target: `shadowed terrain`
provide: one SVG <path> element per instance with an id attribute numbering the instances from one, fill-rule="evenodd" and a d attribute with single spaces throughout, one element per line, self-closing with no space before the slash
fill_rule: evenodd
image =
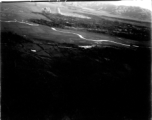
<path id="1" fill-rule="evenodd" d="M 3 68 L 2 75 L 2 103 L 3 117 L 4 119 L 19 120 L 46 119 L 50 117 L 50 120 L 60 119 L 66 115 L 75 120 L 81 119 L 85 120 L 92 119 L 112 119 L 123 120 L 125 116 L 128 120 L 130 118 L 134 120 L 144 120 L 148 119 L 149 103 L 149 82 L 150 71 L 150 50 L 145 48 L 132 49 L 117 47 L 113 47 L 108 45 L 103 47 L 97 46 L 93 48 L 89 49 L 80 48 L 74 45 L 52 42 L 50 45 L 40 40 L 36 43 L 30 40 L 9 32 L 4 32 L 2 35 L 2 70 Z M 31 51 L 36 49 L 36 52 Z"/>

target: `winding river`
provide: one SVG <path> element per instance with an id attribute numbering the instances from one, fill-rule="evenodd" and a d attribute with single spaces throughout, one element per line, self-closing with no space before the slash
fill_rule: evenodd
<path id="1" fill-rule="evenodd" d="M 77 33 L 72 32 L 68 32 L 57 30 L 56 28 L 52 27 L 51 28 L 51 29 L 57 32 L 59 32 L 71 34 L 77 35 L 78 37 L 84 40 L 91 41 L 93 41 L 97 43 L 105 42 L 109 42 L 121 45 L 126 46 L 130 46 L 130 45 L 117 42 L 109 40 L 100 40 L 88 39 Z M 15 19 L 11 21 L 4 21 L 0 20 L 2 22 L 6 22 L 10 23 L 11 22 L 15 22 L 25 24 L 32 26 L 39 26 L 39 24 L 36 24 L 30 23 L 26 21 L 22 20 L 23 21 L 18 21 Z"/>

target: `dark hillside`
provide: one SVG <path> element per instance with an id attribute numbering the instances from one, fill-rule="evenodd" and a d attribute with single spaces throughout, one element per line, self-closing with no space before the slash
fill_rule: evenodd
<path id="1" fill-rule="evenodd" d="M 2 91 L 4 91 L 2 95 L 2 112 L 3 110 L 2 119 L 5 120 L 61 120 L 64 116 L 68 116 L 70 119 L 77 120 L 129 120 L 148 120 L 150 113 L 150 61 L 150 49 L 144 48 L 135 48 L 137 49 L 119 47 L 107 45 L 108 46 L 98 46 L 88 49 L 79 48 L 79 47 L 75 45 L 53 42 L 49 45 L 41 40 L 37 43 L 30 39 L 25 38 L 14 33 L 8 32 L 2 32 L 2 75 Z M 31 50 L 37 50 L 35 52 Z"/>

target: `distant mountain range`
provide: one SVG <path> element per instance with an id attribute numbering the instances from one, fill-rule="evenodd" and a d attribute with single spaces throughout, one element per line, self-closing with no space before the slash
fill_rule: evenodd
<path id="1" fill-rule="evenodd" d="M 120 6 L 109 3 L 101 2 L 103 3 L 99 2 L 74 2 L 72 3 L 67 3 L 74 6 L 79 6 L 80 8 L 80 6 L 96 10 L 97 11 L 107 12 L 109 14 L 118 16 L 130 19 L 138 20 L 141 21 L 141 20 L 144 21 L 151 21 L 151 19 L 152 11 L 151 11 L 147 9 L 142 8 L 137 6 L 132 6 L 118 5 Z"/>

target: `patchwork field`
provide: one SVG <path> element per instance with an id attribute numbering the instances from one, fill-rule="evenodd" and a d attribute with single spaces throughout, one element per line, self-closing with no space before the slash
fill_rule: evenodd
<path id="1" fill-rule="evenodd" d="M 15 22 L 17 23 L 14 24 L 20 24 L 17 26 L 25 26 L 26 30 L 24 30 L 24 28 L 19 27 L 19 32 L 20 31 L 22 31 L 22 34 L 26 34 L 27 35 L 31 32 L 37 34 L 34 30 L 38 30 L 37 32 L 39 33 L 40 37 L 46 37 L 44 38 L 50 37 L 50 33 L 52 33 L 52 37 L 57 35 L 61 34 L 61 36 L 72 36 L 70 37 L 74 42 L 76 38 L 79 42 L 80 41 L 85 39 L 81 39 L 79 36 L 72 34 L 68 33 L 62 33 L 68 31 L 72 32 L 70 33 L 75 33 L 81 35 L 85 38 L 95 40 L 109 40 L 122 43 L 141 45 L 141 44 L 149 46 L 150 33 L 149 28 L 148 29 L 145 25 L 146 28 L 132 28 L 134 27 L 132 24 L 128 25 L 131 26 L 125 34 L 125 29 L 127 29 L 127 27 L 120 27 L 126 25 L 123 23 L 117 26 L 115 22 L 114 23 L 116 28 L 114 30 L 114 25 L 112 24 L 113 20 L 112 21 L 106 20 L 110 22 L 107 22 L 101 21 L 101 28 L 96 28 L 99 30 L 94 30 L 96 29 L 95 27 L 97 26 L 93 26 L 93 30 L 92 28 L 86 28 L 85 26 L 92 22 L 92 19 L 91 21 L 84 18 L 85 19 L 77 17 L 75 21 L 74 19 L 72 24 L 76 24 L 76 21 L 82 21 L 82 24 L 81 22 L 76 25 L 71 25 L 71 20 L 69 20 L 74 18 L 70 17 L 65 16 L 65 17 L 66 21 L 63 19 L 64 15 L 63 15 L 58 16 L 58 18 L 55 13 L 60 14 L 58 9 L 64 13 L 68 14 L 75 14 L 70 10 L 66 7 L 61 4 L 51 3 L 45 4 L 47 3 L 13 3 L 9 4 L 3 3 L 2 10 L 2 15 L 1 20 L 4 21 L 12 20 L 23 21 L 31 21 L 36 23 L 38 22 L 35 20 L 39 20 L 38 24 L 42 24 L 43 25 L 39 25 L 39 27 L 32 27 L 28 25 Z M 58 28 L 58 29 L 64 32 L 54 32 L 51 28 L 47 27 L 45 27 L 49 25 L 47 23 L 46 25 L 41 22 L 42 20 L 47 22 L 48 20 L 48 23 L 56 22 L 56 24 L 64 25 L 66 27 L 70 26 L 67 30 L 66 28 L 62 29 Z M 133 34 L 138 29 L 141 30 L 137 32 L 139 32 L 143 29 L 145 29 L 145 33 L 142 33 L 146 35 L 147 36 L 142 35 L 138 35 L 138 34 L 134 36 Z M 50 8 L 51 12 L 49 15 L 49 13 L 41 14 L 39 13 L 43 12 L 43 8 L 48 8 L 46 7 Z M 99 17 L 90 15 L 90 18 L 94 18 L 95 21 L 99 21 Z M 133 32 L 133 33 L 131 33 L 133 37 L 132 37 L 130 41 L 129 36 L 129 32 Z M 69 21 L 68 25 L 69 26 L 64 23 L 68 21 Z M 56 19 L 56 20 L 51 18 L 53 17 L 57 17 Z M 95 23 L 94 24 L 94 25 L 99 24 L 99 22 Z M 89 43 L 89 42 L 93 43 L 90 41 L 84 41 Z M 10 23 L 3 23 L 6 24 L 12 24 Z M 13 25 L 9 25 L 10 28 Z M 18 27 L 14 29 L 18 30 Z M 6 7 L 3 9 L 4 5 Z M 82 27 L 79 26 L 80 23 Z M 85 20 L 85 24 L 83 23 Z M 75 28 L 77 29 L 73 29 L 73 27 Z M 79 27 L 83 29 L 79 29 L 79 28 Z M 80 16 L 82 12 L 78 12 L 81 13 Z M 54 27 L 54 25 L 51 26 Z M 127 36 L 126 37 L 126 38 L 123 37 Z M 135 29 L 136 29 L 136 30 L 132 30 Z M 27 33 L 25 32 L 28 31 Z"/>

